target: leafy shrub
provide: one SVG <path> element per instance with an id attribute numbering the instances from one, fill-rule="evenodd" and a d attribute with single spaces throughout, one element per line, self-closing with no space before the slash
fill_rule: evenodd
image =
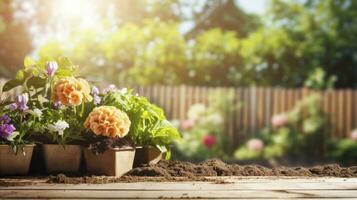
<path id="1" fill-rule="evenodd" d="M 223 159 L 228 159 L 231 153 L 230 147 L 231 143 L 224 137 L 226 114 L 239 108 L 232 104 L 232 96 L 229 94 L 217 94 L 213 93 L 210 97 L 209 106 L 202 104 L 196 104 L 191 106 L 187 114 L 187 119 L 180 121 L 176 123 L 182 134 L 182 142 L 176 144 L 177 156 L 183 159 L 196 160 L 202 160 L 214 157 L 217 157 Z"/>
<path id="2" fill-rule="evenodd" d="M 286 113 L 277 115 L 272 118 L 272 128 L 266 128 L 257 134 L 257 137 L 264 142 L 264 149 L 257 151 L 251 148 L 246 144 L 239 148 L 235 152 L 235 158 L 239 160 L 252 159 L 267 159 L 269 160 L 286 156 L 292 156 L 307 159 L 321 158 L 323 149 L 325 144 L 325 140 L 324 129 L 326 126 L 327 121 L 324 113 L 320 105 L 321 99 L 319 95 L 313 94 L 299 101 L 293 109 Z"/>

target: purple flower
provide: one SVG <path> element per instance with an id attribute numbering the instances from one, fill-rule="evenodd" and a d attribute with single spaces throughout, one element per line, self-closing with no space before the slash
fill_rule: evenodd
<path id="1" fill-rule="evenodd" d="M 9 116 L 7 115 L 2 115 L 0 118 L 0 124 L 7 124 L 11 122 L 11 120 Z"/>
<path id="2" fill-rule="evenodd" d="M 104 92 L 102 93 L 106 94 L 111 91 L 116 91 L 117 89 L 117 87 L 113 84 L 110 85 L 102 91 Z"/>
<path id="3" fill-rule="evenodd" d="M 51 61 L 46 63 L 46 68 L 47 74 L 48 76 L 53 77 L 58 69 L 58 65 L 56 61 Z"/>
<path id="4" fill-rule="evenodd" d="M 3 124 L 5 125 L 1 125 L 0 128 L 0 137 L 4 139 L 8 139 L 13 133 L 16 129 L 12 124 Z"/>
<path id="5" fill-rule="evenodd" d="M 28 94 L 21 94 L 23 95 L 18 95 L 15 100 L 15 102 L 17 109 L 22 110 L 20 111 L 24 111 L 28 110 L 28 108 L 27 104 L 29 100 Z"/>
<path id="6" fill-rule="evenodd" d="M 100 93 L 98 88 L 95 86 L 93 86 L 91 94 L 92 93 L 94 95 L 99 95 L 99 93 Z"/>
<path id="7" fill-rule="evenodd" d="M 8 105 L 6 108 L 12 111 L 16 110 L 18 108 L 16 103 L 11 103 L 13 104 Z"/>
<path id="8" fill-rule="evenodd" d="M 101 97 L 97 95 L 95 95 L 93 96 L 94 102 L 94 104 L 97 105 L 101 103 Z"/>
<path id="9" fill-rule="evenodd" d="M 57 101 L 58 102 L 54 102 L 53 104 L 55 108 L 60 108 L 62 106 L 61 102 Z"/>
<path id="10" fill-rule="evenodd" d="M 95 86 L 93 86 L 92 90 L 91 94 L 92 93 L 94 101 L 95 106 L 96 105 L 100 104 L 101 100 L 101 97 L 99 96 L 100 92 L 98 88 Z"/>

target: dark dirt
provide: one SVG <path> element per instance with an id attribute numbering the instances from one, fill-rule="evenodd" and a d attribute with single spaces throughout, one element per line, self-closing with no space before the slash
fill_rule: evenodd
<path id="1" fill-rule="evenodd" d="M 227 164 L 220 160 L 216 159 L 211 159 L 198 164 L 194 164 L 189 162 L 175 161 L 162 161 L 156 165 L 142 165 L 141 167 L 135 168 L 122 177 L 120 178 L 97 176 L 69 177 L 62 174 L 50 177 L 48 183 L 58 183 L 77 184 L 81 183 L 94 184 L 98 184 L 122 182 L 145 182 L 152 181 L 156 182 L 169 181 L 177 182 L 182 181 L 209 181 L 218 184 L 229 184 L 221 179 L 210 179 L 204 177 L 227 176 L 291 176 L 314 177 L 321 177 L 325 176 L 336 177 L 357 177 L 357 166 L 346 168 L 341 167 L 337 164 L 318 166 L 309 168 L 299 167 L 287 167 L 269 168 L 257 165 L 249 165 L 245 166 L 234 164 Z"/>
<path id="2" fill-rule="evenodd" d="M 120 178 L 103 176 L 71 176 L 62 174 L 46 177 L 47 183 L 78 184 L 100 184 L 124 182 L 161 182 L 168 181 L 172 182 L 193 181 L 206 181 L 218 184 L 225 184 L 230 183 L 218 178 L 207 178 L 205 177 L 228 176 L 290 176 L 313 177 L 322 177 L 326 176 L 333 177 L 357 177 L 357 166 L 344 168 L 336 164 L 324 165 L 309 168 L 299 167 L 283 167 L 269 168 L 257 165 L 247 165 L 229 164 L 217 159 L 211 159 L 198 164 L 180 161 L 162 161 L 155 165 L 142 165 L 141 167 L 135 168 Z M 0 186 L 9 186 L 9 184 L 16 184 L 13 182 L 10 183 L 0 179 Z"/>
<path id="3" fill-rule="evenodd" d="M 318 166 L 309 168 L 299 167 L 285 167 L 269 168 L 257 165 L 248 165 L 244 166 L 235 164 L 227 164 L 220 160 L 216 159 L 211 159 L 198 164 L 188 163 L 190 162 L 172 161 L 162 161 L 154 166 L 145 165 L 141 167 L 135 168 L 129 172 L 126 176 L 145 176 L 154 177 L 158 176 L 169 177 L 186 177 L 209 176 L 308 176 L 306 177 L 321 176 L 346 177 L 357 177 L 357 166 L 346 168 L 341 167 L 337 164 Z"/>

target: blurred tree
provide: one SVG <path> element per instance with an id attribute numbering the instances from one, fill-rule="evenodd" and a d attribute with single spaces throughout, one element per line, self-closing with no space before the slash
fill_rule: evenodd
<path id="1" fill-rule="evenodd" d="M 11 0 L 2 0 L 0 3 L 0 42 L 1 46 L 0 51 L 0 77 L 11 77 L 17 70 L 23 66 L 23 60 L 26 55 L 30 52 L 32 48 L 30 39 L 28 33 L 24 24 L 14 18 L 14 6 Z"/>
<path id="2" fill-rule="evenodd" d="M 97 30 L 89 30 L 78 32 L 67 41 L 67 46 L 56 41 L 52 41 L 41 47 L 39 54 L 41 58 L 51 58 L 63 55 L 67 56 L 82 67 L 83 74 L 90 76 L 94 81 L 110 83 L 124 84 L 128 85 L 133 84 L 139 85 L 162 84 L 167 84 L 172 85 L 184 82 L 186 62 L 186 44 L 183 36 L 178 31 L 177 23 L 167 23 L 156 20 L 148 20 L 139 25 L 128 23 L 124 24 L 117 30 L 109 34 L 103 34 L 103 29 Z"/>
<path id="3" fill-rule="evenodd" d="M 223 86 L 236 85 L 240 82 L 240 71 L 241 64 L 239 52 L 240 42 L 236 36 L 236 32 L 232 31 L 227 32 L 217 28 L 203 32 L 197 36 L 193 45 L 191 45 L 189 55 L 191 55 L 188 63 L 188 67 L 187 71 L 190 84 L 201 85 L 216 86 L 225 85 Z"/>
<path id="4" fill-rule="evenodd" d="M 193 11 L 193 20 L 195 21 L 195 25 L 193 29 L 187 34 L 190 36 L 194 36 L 200 33 L 213 28 L 219 28 L 230 31 L 235 31 L 238 37 L 245 37 L 251 32 L 257 29 L 261 25 L 259 17 L 255 15 L 246 13 L 239 7 L 237 5 L 234 0 L 207 0 L 199 2 L 201 3 L 204 2 L 201 9 L 198 11 Z M 190 5 L 193 10 L 195 9 L 195 6 Z M 182 1 L 183 4 L 186 1 Z M 198 2 L 195 3 L 198 4 Z"/>
<path id="5" fill-rule="evenodd" d="M 135 0 L 132 4 L 128 2 L 129 10 L 121 0 L 124 11 L 116 13 L 121 16 L 117 27 L 101 26 L 89 31 L 73 32 L 70 39 L 65 42 L 51 42 L 41 48 L 40 54 L 43 58 L 48 54 L 65 54 L 73 58 L 75 62 L 85 67 L 83 71 L 96 77 L 98 70 L 103 71 L 105 80 L 115 83 L 136 84 L 144 85 L 153 84 L 183 84 L 219 86 L 247 86 L 251 85 L 270 86 L 297 87 L 305 86 L 317 89 L 333 88 L 334 84 L 338 87 L 357 87 L 357 45 L 353 42 L 357 37 L 357 2 L 346 0 L 337 1 L 299 0 L 290 1 L 284 0 L 272 0 L 270 14 L 265 17 L 265 26 L 249 33 L 254 28 L 240 29 L 243 19 L 255 20 L 242 14 L 241 19 L 233 0 L 209 1 L 200 1 L 204 9 L 199 9 L 194 16 L 204 16 L 203 24 L 198 23 L 191 36 L 184 38 L 177 27 L 181 24 L 177 17 L 181 18 L 189 15 L 172 11 L 175 7 L 186 1 L 173 0 L 168 2 L 156 1 Z M 146 5 L 144 10 L 139 6 L 140 2 Z M 193 5 L 192 10 L 198 10 Z"/>
<path id="6" fill-rule="evenodd" d="M 357 69 L 357 46 L 354 42 L 357 38 L 357 1 L 347 0 L 322 0 L 324 1 L 313 0 L 299 1 L 273 0 L 271 6 L 270 15 L 270 19 L 267 23 L 272 31 L 268 30 L 259 31 L 266 36 L 261 41 L 251 46 L 253 53 L 249 55 L 257 59 L 247 59 L 246 67 L 249 68 L 253 65 L 253 69 L 260 72 L 256 80 L 267 79 L 265 85 L 279 85 L 296 87 L 310 84 L 305 82 L 311 80 L 311 74 L 316 73 L 316 68 L 320 68 L 325 72 L 324 81 L 327 85 L 331 83 L 331 78 L 336 77 L 336 87 L 356 87 Z M 254 35 L 249 40 L 256 40 L 260 36 Z M 319 85 L 316 89 L 327 87 Z"/>

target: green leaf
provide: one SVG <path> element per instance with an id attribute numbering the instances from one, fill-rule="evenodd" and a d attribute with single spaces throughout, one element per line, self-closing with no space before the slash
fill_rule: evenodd
<path id="1" fill-rule="evenodd" d="M 16 137 L 20 134 L 17 130 L 16 132 L 12 132 L 14 133 L 6 140 L 10 141 L 14 141 L 15 137 Z"/>
<path id="2" fill-rule="evenodd" d="M 10 90 L 23 84 L 23 82 L 21 81 L 19 81 L 15 79 L 14 79 L 12 80 L 11 80 L 5 83 L 5 84 L 2 89 L 3 92 L 6 92 Z"/>
<path id="3" fill-rule="evenodd" d="M 25 74 L 24 70 L 19 70 L 16 74 L 15 79 L 18 81 L 24 81 L 25 79 Z"/>
<path id="4" fill-rule="evenodd" d="M 66 77 L 71 76 L 73 75 L 73 71 L 68 69 L 60 69 L 56 72 L 56 76 L 60 78 L 62 77 Z"/>
<path id="5" fill-rule="evenodd" d="M 40 88 L 42 88 L 46 86 L 47 80 L 45 78 L 37 77 L 31 77 L 27 82 L 27 86 L 30 87 L 32 86 L 37 89 Z"/>
<path id="6" fill-rule="evenodd" d="M 30 67 L 31 67 L 37 64 L 36 61 L 33 60 L 29 57 L 25 57 L 24 62 L 24 64 L 25 68 Z"/>
<path id="7" fill-rule="evenodd" d="M 60 67 L 67 68 L 67 69 L 72 67 L 73 65 L 73 64 L 70 60 L 69 58 L 65 57 L 59 57 L 58 59 L 58 63 Z"/>

